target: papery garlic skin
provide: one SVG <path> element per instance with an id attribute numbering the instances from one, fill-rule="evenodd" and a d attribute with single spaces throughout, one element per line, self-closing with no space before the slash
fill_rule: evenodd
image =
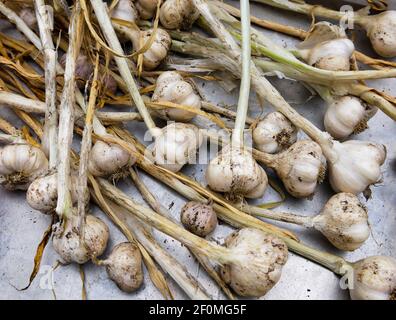
<path id="1" fill-rule="evenodd" d="M 253 140 L 256 148 L 261 151 L 272 154 L 277 153 L 291 146 L 297 139 L 297 129 L 284 115 L 279 112 L 271 112 L 264 117 L 257 125 L 253 132 Z"/>
<path id="2" fill-rule="evenodd" d="M 26 7 L 24 8 L 23 8 L 19 11 L 18 15 L 26 24 L 30 29 L 34 30 L 38 30 L 38 26 L 37 19 L 36 15 L 33 9 Z"/>
<path id="3" fill-rule="evenodd" d="M 211 189 L 218 192 L 223 192 L 233 196 L 243 196 L 249 198 L 258 198 L 262 197 L 268 185 L 268 179 L 264 169 L 257 164 L 249 151 L 242 147 L 227 145 L 221 150 L 217 156 L 210 161 L 206 171 L 206 181 Z"/>
<path id="4" fill-rule="evenodd" d="M 136 0 L 135 2 L 135 6 L 139 13 L 140 18 L 145 19 L 150 19 L 154 17 L 158 3 L 159 0 Z"/>
<path id="5" fill-rule="evenodd" d="M 109 230 L 106 224 L 98 218 L 92 215 L 87 215 L 85 218 L 84 235 L 84 244 L 81 243 L 79 235 L 76 231 L 76 218 L 75 214 L 72 218 L 67 220 L 64 229 L 62 224 L 58 223 L 54 228 L 53 245 L 54 249 L 62 259 L 64 263 L 70 263 L 74 262 L 80 264 L 84 264 L 93 257 L 96 257 L 102 255 L 106 248 L 109 237 Z"/>
<path id="6" fill-rule="evenodd" d="M 44 176 L 38 178 L 31 183 L 27 191 L 26 196 L 28 204 L 34 209 L 43 212 L 41 213 L 51 214 L 55 210 L 57 203 L 57 174 L 56 173 Z M 76 204 L 78 200 L 78 196 L 77 183 L 78 178 L 76 175 L 72 175 L 71 192 L 72 203 Z M 90 199 L 89 192 L 86 192 L 84 195 L 86 205 L 88 204 Z"/>
<path id="7" fill-rule="evenodd" d="M 288 250 L 286 244 L 280 239 L 256 229 L 250 228 L 244 228 L 230 234 L 225 241 L 226 247 L 245 256 L 243 265 L 237 264 L 228 264 L 222 267 L 220 274 L 225 282 L 229 284 L 234 291 L 240 296 L 255 297 L 260 297 L 265 295 L 280 279 L 283 265 L 287 262 Z"/>
<path id="8" fill-rule="evenodd" d="M 161 134 L 155 138 L 155 142 L 153 148 L 153 152 L 156 164 L 173 172 L 178 172 L 186 163 L 195 163 L 197 151 L 201 144 L 203 139 L 201 134 L 197 127 L 191 124 L 177 123 L 171 123 L 162 129 Z"/>
<path id="9" fill-rule="evenodd" d="M 366 104 L 359 98 L 352 96 L 343 96 L 334 99 L 333 103 L 330 103 L 324 117 L 324 123 L 326 131 L 332 136 L 337 139 L 343 139 L 354 133 L 359 133 L 363 131 L 367 128 L 367 121 L 376 113 L 377 109 Z"/>
<path id="10" fill-rule="evenodd" d="M 389 10 L 373 16 L 369 16 L 367 23 L 361 24 L 366 30 L 368 36 L 375 51 L 381 56 L 390 58 L 396 56 L 396 11 L 392 10 Z"/>
<path id="11" fill-rule="evenodd" d="M 114 8 L 111 13 L 112 18 L 122 20 L 129 22 L 135 22 L 138 20 L 139 16 L 138 12 L 132 0 L 119 0 Z"/>
<path id="12" fill-rule="evenodd" d="M 110 144 L 102 141 L 97 141 L 94 145 L 91 150 L 89 159 L 88 168 L 91 174 L 95 176 L 107 176 L 118 172 L 126 168 L 131 166 L 135 163 L 136 159 L 127 151 L 118 145 L 114 144 Z"/>
<path id="13" fill-rule="evenodd" d="M 1 185 L 10 190 L 26 190 L 32 181 L 33 181 L 38 177 L 46 173 L 48 169 L 48 161 L 43 151 L 40 149 L 30 145 L 24 144 L 14 144 L 12 145 L 8 145 L 0 148 L 0 177 Z"/>
<path id="14" fill-rule="evenodd" d="M 309 49 L 302 54 L 302 56 L 309 64 L 318 68 L 327 70 L 336 71 L 346 71 L 350 70 L 350 60 L 353 53 L 355 49 L 354 45 L 352 41 L 346 38 L 339 38 L 319 43 L 315 46 L 313 48 Z"/>
<path id="15" fill-rule="evenodd" d="M 194 90 L 190 83 L 186 82 L 180 74 L 174 71 L 166 71 L 159 76 L 156 83 L 156 87 L 152 97 L 152 102 L 162 102 L 160 101 L 170 102 L 199 110 L 201 107 L 201 98 Z M 194 118 L 196 114 L 185 110 L 174 108 L 166 108 L 158 110 L 154 109 L 154 114 L 163 119 L 183 122 L 187 122 Z"/>
<path id="16" fill-rule="evenodd" d="M 350 251 L 356 250 L 358 248 L 367 240 L 370 235 L 370 228 L 368 220 L 368 216 L 366 208 L 362 205 L 357 197 L 350 193 L 338 193 L 330 198 L 319 215 L 315 216 L 312 221 L 315 229 L 319 230 L 335 247 L 341 250 Z"/>
<path id="17" fill-rule="evenodd" d="M 182 207 L 181 214 L 181 221 L 185 228 L 196 235 L 204 237 L 214 231 L 217 226 L 218 222 L 216 213 L 211 205 L 195 201 L 189 201 Z"/>
<path id="18" fill-rule="evenodd" d="M 294 143 L 290 148 L 277 155 L 275 170 L 289 193 L 293 196 L 299 198 L 310 197 L 315 191 L 317 184 L 323 180 L 326 169 L 326 161 L 324 157 L 320 146 L 312 140 L 301 140 Z"/>
<path id="19" fill-rule="evenodd" d="M 80 89 L 84 89 L 86 83 L 90 78 L 94 71 L 94 67 L 92 63 L 87 56 L 81 53 L 80 53 L 76 59 L 75 74 L 77 84 Z M 60 59 L 60 63 L 63 68 L 65 68 L 66 64 L 66 54 L 63 54 L 61 58 Z"/>
<path id="20" fill-rule="evenodd" d="M 330 175 L 330 183 L 333 189 L 337 192 L 348 192 L 353 194 L 357 194 L 366 190 L 371 185 L 380 181 L 381 177 L 381 166 L 384 162 L 386 157 L 386 149 L 384 145 L 366 141 L 351 140 L 341 143 L 336 141 L 332 141 L 331 156 L 327 157 Z"/>
<path id="21" fill-rule="evenodd" d="M 192 25 L 198 18 L 200 14 L 197 9 L 196 9 L 192 0 L 167 0 L 161 5 L 160 16 L 160 21 L 163 26 L 168 29 L 189 29 Z"/>
<path id="22" fill-rule="evenodd" d="M 396 259 L 385 256 L 373 256 L 359 261 L 353 264 L 354 277 L 353 288 L 350 288 L 350 295 L 352 300 L 396 300 Z"/>
<path id="23" fill-rule="evenodd" d="M 158 28 L 155 34 L 153 42 L 148 50 L 143 53 L 143 65 L 145 70 L 153 70 L 159 66 L 160 64 L 167 56 L 171 46 L 172 40 L 168 32 L 163 29 Z M 141 44 L 148 42 L 154 30 L 153 29 L 149 29 L 145 31 L 140 31 L 140 37 L 135 37 L 133 40 L 133 45 L 136 50 L 141 47 Z"/>
<path id="24" fill-rule="evenodd" d="M 122 291 L 130 293 L 135 291 L 140 288 L 143 282 L 142 258 L 138 247 L 134 243 L 126 242 L 117 245 L 113 248 L 111 254 L 104 262 L 109 278 L 113 280 Z"/>

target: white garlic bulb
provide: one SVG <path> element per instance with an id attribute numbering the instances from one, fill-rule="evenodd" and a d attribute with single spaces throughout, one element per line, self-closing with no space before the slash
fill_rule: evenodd
<path id="1" fill-rule="evenodd" d="M 55 173 L 53 174 L 44 176 L 38 178 L 31 183 L 27 191 L 26 196 L 28 204 L 34 209 L 46 213 L 51 214 L 56 207 L 57 203 L 57 174 Z M 78 197 L 77 185 L 77 181 L 78 177 L 76 175 L 72 175 L 71 178 L 72 183 L 71 194 L 73 204 L 77 203 Z M 89 202 L 89 192 L 87 192 L 84 194 L 86 206 Z"/>
<path id="2" fill-rule="evenodd" d="M 288 149 L 277 155 L 274 166 L 273 166 L 288 192 L 295 197 L 301 198 L 311 196 L 314 192 L 318 183 L 322 181 L 324 177 L 326 169 L 326 162 L 320 146 L 312 140 L 300 140 L 295 143 Z"/>
<path id="3" fill-rule="evenodd" d="M 221 275 L 225 282 L 229 284 L 234 291 L 240 296 L 259 297 L 263 296 L 280 280 L 283 265 L 287 262 L 288 250 L 286 244 L 281 240 L 271 235 L 264 233 L 258 229 L 248 228 L 243 228 L 233 233 L 227 237 L 225 243 L 226 247 L 240 253 L 245 253 L 245 262 L 243 265 L 235 264 L 228 264 L 222 267 L 221 271 Z"/>
<path id="4" fill-rule="evenodd" d="M 192 25 L 198 18 L 200 14 L 197 9 L 196 9 L 192 0 L 166 0 L 161 7 L 160 14 L 160 21 L 163 26 L 168 29 L 189 29 Z"/>
<path id="5" fill-rule="evenodd" d="M 33 181 L 38 177 L 46 173 L 48 169 L 48 161 L 43 151 L 33 146 L 25 144 L 14 144 L 12 145 L 8 145 L 0 148 L 0 182 L 7 190 L 26 190 L 32 181 Z"/>
<path id="6" fill-rule="evenodd" d="M 284 115 L 279 112 L 271 112 L 264 117 L 257 125 L 253 132 L 253 140 L 256 148 L 261 151 L 272 154 L 277 153 L 291 146 L 297 139 L 297 129 Z"/>
<path id="7" fill-rule="evenodd" d="M 135 3 L 136 9 L 138 10 L 139 14 L 142 19 L 149 19 L 153 17 L 156 11 L 157 5 L 159 0 L 136 0 Z"/>
<path id="8" fill-rule="evenodd" d="M 91 174 L 95 176 L 107 176 L 118 172 L 125 168 L 132 166 L 136 160 L 130 153 L 118 145 L 114 144 L 109 144 L 105 142 L 101 141 L 97 141 L 94 145 L 91 150 L 89 159 L 88 168 Z"/>
<path id="9" fill-rule="evenodd" d="M 202 142 L 202 135 L 196 126 L 191 124 L 177 123 L 172 123 L 161 129 L 160 135 L 155 138 L 155 142 L 153 148 L 153 152 L 156 164 L 157 164 L 171 171 L 176 172 L 180 170 L 186 163 L 195 163 L 197 151 Z"/>
<path id="10" fill-rule="evenodd" d="M 140 288 L 143 282 L 142 257 L 137 245 L 129 242 L 117 244 L 113 249 L 109 257 L 100 263 L 106 266 L 106 270 L 109 278 L 113 280 L 122 291 L 130 293 L 135 291 Z"/>
<path id="11" fill-rule="evenodd" d="M 262 197 L 268 185 L 268 179 L 264 170 L 253 158 L 251 153 L 244 148 L 228 145 L 227 144 L 219 153 L 216 157 L 211 160 L 207 168 L 206 175 L 206 179 L 209 186 L 214 191 L 227 193 L 232 196 L 243 196 L 249 198 L 258 198 Z"/>
<path id="12" fill-rule="evenodd" d="M 341 250 L 352 251 L 360 247 L 368 238 L 370 234 L 370 229 L 367 212 L 364 206 L 363 206 L 355 195 L 348 193 L 338 193 L 330 198 L 319 215 L 313 217 L 312 222 L 314 228 L 318 230 L 337 248 Z"/>
<path id="13" fill-rule="evenodd" d="M 372 256 L 357 262 L 353 264 L 354 275 L 353 288 L 350 288 L 350 295 L 353 300 L 396 300 L 396 259 L 385 256 Z"/>
<path id="14" fill-rule="evenodd" d="M 350 60 L 353 53 L 355 49 L 352 41 L 346 38 L 338 38 L 316 44 L 315 46 L 309 49 L 303 50 L 300 53 L 302 58 L 307 61 L 307 63 L 321 69 L 336 71 L 346 71 L 350 70 Z"/>
<path id="15" fill-rule="evenodd" d="M 367 121 L 376 113 L 377 109 L 366 104 L 359 98 L 352 96 L 342 96 L 334 99 L 329 105 L 324 118 L 324 123 L 326 131 L 330 133 L 335 139 L 342 139 L 347 137 L 352 134 L 356 134 L 364 131 L 367 127 Z"/>
<path id="16" fill-rule="evenodd" d="M 155 34 L 153 42 L 148 50 L 143 53 L 143 65 L 146 70 L 152 70 L 159 66 L 162 61 L 166 58 L 170 49 L 172 40 L 168 32 L 163 29 L 158 28 Z M 133 45 L 136 50 L 140 49 L 141 45 L 148 42 L 153 32 L 153 29 L 149 29 L 145 31 L 140 31 L 137 35 L 133 37 Z"/>
<path id="17" fill-rule="evenodd" d="M 65 263 L 69 263 L 74 262 L 80 264 L 84 264 L 93 257 L 101 256 L 106 248 L 109 237 L 109 230 L 106 224 L 98 218 L 92 215 L 87 215 L 85 218 L 84 235 L 84 244 L 81 243 L 79 235 L 76 230 L 76 225 L 77 217 L 73 214 L 72 218 L 67 220 L 64 224 L 59 223 L 54 227 L 53 244 L 54 249 L 59 255 Z"/>
<path id="18" fill-rule="evenodd" d="M 188 201 L 183 207 L 181 211 L 181 221 L 185 228 L 191 232 L 199 236 L 204 237 L 213 232 L 216 227 L 218 222 L 216 213 L 211 205 L 195 201 Z"/>
<path id="19" fill-rule="evenodd" d="M 384 163 L 386 156 L 386 149 L 384 145 L 379 144 L 372 142 L 353 140 L 341 143 L 337 141 L 332 141 L 331 153 L 327 156 L 330 176 L 330 181 L 331 185 L 336 192 L 348 192 L 353 194 L 357 194 L 366 190 L 371 185 L 380 181 L 381 177 L 381 173 L 380 166 Z"/>
<path id="20" fill-rule="evenodd" d="M 152 97 L 152 101 L 155 102 L 167 101 L 197 109 L 201 109 L 201 98 L 194 90 L 192 86 L 188 82 L 184 81 L 182 76 L 178 73 L 174 71 L 166 71 L 159 76 L 156 83 L 156 87 Z M 174 108 L 166 108 L 158 110 L 154 110 L 154 114 L 163 119 L 176 121 L 187 122 L 194 118 L 195 114 L 185 110 Z"/>
<path id="21" fill-rule="evenodd" d="M 132 0 L 118 0 L 117 4 L 113 9 L 111 13 L 112 18 L 122 20 L 129 22 L 135 22 L 137 21 L 139 16 L 136 8 Z"/>
<path id="22" fill-rule="evenodd" d="M 373 16 L 369 16 L 365 19 L 363 19 L 363 23 L 362 25 L 366 30 L 369 38 L 374 49 L 378 54 L 382 56 L 391 58 L 396 56 L 396 11 L 392 10 L 389 10 Z"/>

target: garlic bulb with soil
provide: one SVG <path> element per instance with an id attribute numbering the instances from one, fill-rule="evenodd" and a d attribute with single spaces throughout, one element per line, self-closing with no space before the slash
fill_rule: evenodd
<path id="1" fill-rule="evenodd" d="M 379 182 L 382 176 L 380 167 L 384 163 L 386 156 L 386 150 L 385 146 L 377 143 L 364 141 L 351 140 L 341 143 L 336 141 L 332 141 L 332 145 L 327 157 L 330 174 L 330 182 L 333 189 L 337 192 L 348 192 L 353 194 L 357 194 L 366 190 L 371 185 Z"/>
<path id="2" fill-rule="evenodd" d="M 377 108 L 369 106 L 360 99 L 353 96 L 343 96 L 335 98 L 330 102 L 324 118 L 324 123 L 326 131 L 330 133 L 335 139 L 342 139 L 354 134 L 364 131 L 367 127 L 367 121 L 377 112 Z"/>
<path id="3" fill-rule="evenodd" d="M 108 258 L 100 263 L 106 266 L 106 270 L 109 278 L 113 280 L 122 291 L 130 293 L 135 291 L 140 288 L 143 282 L 142 258 L 139 249 L 136 244 L 128 242 L 117 244 L 113 249 Z"/>
<path id="4" fill-rule="evenodd" d="M 153 152 L 156 164 L 169 170 L 175 172 L 179 171 L 186 163 L 195 163 L 197 150 L 202 143 L 202 136 L 197 127 L 191 124 L 177 123 L 172 123 L 161 129 L 161 134 L 156 137 L 153 147 Z"/>
<path id="5" fill-rule="evenodd" d="M 34 209 L 46 213 L 51 214 L 55 210 L 57 202 L 57 173 L 52 174 L 41 177 L 38 178 L 31 183 L 27 191 L 26 196 L 28 204 Z M 78 199 L 77 182 L 78 177 L 76 175 L 72 175 L 72 185 L 71 192 L 72 200 L 73 204 L 76 204 Z M 86 205 L 88 205 L 90 198 L 89 194 L 87 191 L 85 194 L 85 201 Z"/>
<path id="6" fill-rule="evenodd" d="M 160 101 L 170 102 L 190 107 L 196 109 L 201 109 L 201 99 L 190 83 L 186 82 L 180 74 L 174 71 L 166 71 L 159 76 L 156 83 L 156 87 L 152 97 L 152 102 L 162 102 Z M 194 113 L 182 109 L 172 108 L 163 108 L 165 109 L 154 110 L 154 114 L 163 119 L 176 121 L 187 122 L 196 116 Z"/>
<path id="7" fill-rule="evenodd" d="M 229 264 L 225 265 L 221 268 L 221 276 L 239 296 L 259 297 L 263 296 L 280 280 L 283 265 L 287 262 L 288 250 L 286 244 L 280 239 L 253 228 L 245 228 L 234 232 L 225 239 L 225 246 L 230 249 L 240 252 L 245 252 L 246 260 L 246 265 Z"/>
<path id="8" fill-rule="evenodd" d="M 213 232 L 216 227 L 218 222 L 216 213 L 211 205 L 195 201 L 190 201 L 185 204 L 182 208 L 181 213 L 181 221 L 185 228 L 191 232 L 199 236 L 204 237 Z"/>
<path id="9" fill-rule="evenodd" d="M 135 163 L 136 159 L 127 151 L 118 145 L 114 144 L 110 144 L 102 141 L 97 141 L 94 145 L 91 150 L 89 159 L 88 168 L 91 174 L 95 176 L 108 176 L 117 173 L 121 172 L 122 170 L 131 166 Z"/>
<path id="10" fill-rule="evenodd" d="M 189 29 L 192 25 L 198 18 L 200 14 L 197 9 L 196 9 L 192 0 L 167 0 L 161 5 L 160 16 L 160 21 L 163 26 L 168 29 Z"/>
<path id="11" fill-rule="evenodd" d="M 258 198 L 262 197 L 268 185 L 268 179 L 264 169 L 257 164 L 249 151 L 242 147 L 227 145 L 221 150 L 217 156 L 210 161 L 206 171 L 206 179 L 209 186 L 212 190 L 225 193 L 231 196 L 243 196 L 249 198 Z"/>
<path id="12" fill-rule="evenodd" d="M 139 13 L 140 18 L 143 19 L 150 19 L 154 17 L 158 3 L 159 0 L 136 0 L 135 2 L 135 6 Z"/>
<path id="13" fill-rule="evenodd" d="M 284 116 L 278 112 L 271 112 L 264 117 L 257 125 L 253 132 L 253 140 L 256 148 L 261 151 L 268 153 L 277 153 L 286 149 L 296 142 L 297 138 L 297 128 Z"/>
<path id="14" fill-rule="evenodd" d="M 122 20 L 129 22 L 136 22 L 138 19 L 139 15 L 137 10 L 132 0 L 119 0 L 116 5 L 111 12 L 111 14 L 112 18 Z"/>
<path id="15" fill-rule="evenodd" d="M 77 223 L 77 217 L 73 212 L 73 215 L 63 223 L 61 222 L 54 226 L 53 243 L 53 247 L 62 259 L 64 263 L 70 263 L 74 262 L 79 264 L 83 264 L 90 260 L 92 257 L 96 257 L 102 255 L 106 248 L 109 237 L 109 230 L 106 224 L 98 218 L 92 215 L 86 215 L 84 229 L 84 243 L 82 243 L 76 227 Z"/>
<path id="16" fill-rule="evenodd" d="M 26 190 L 33 181 L 38 177 L 45 174 L 48 169 L 48 161 L 43 151 L 36 147 L 25 144 L 12 144 L 0 148 L 0 184 L 9 190 Z"/>
<path id="17" fill-rule="evenodd" d="M 353 288 L 350 287 L 350 295 L 353 300 L 396 300 L 396 259 L 385 256 L 372 256 L 357 262 L 353 264 Z"/>

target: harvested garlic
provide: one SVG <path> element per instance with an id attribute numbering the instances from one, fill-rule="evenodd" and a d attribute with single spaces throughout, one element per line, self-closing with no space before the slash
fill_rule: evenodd
<path id="1" fill-rule="evenodd" d="M 27 191 L 26 196 L 28 204 L 34 209 L 46 213 L 51 214 L 56 207 L 57 201 L 57 174 L 56 173 L 38 178 L 31 183 Z M 77 181 L 78 177 L 76 175 L 72 175 L 72 182 L 71 195 L 73 204 L 77 203 L 78 196 L 77 185 Z M 89 192 L 85 192 L 85 200 L 86 206 L 89 202 Z"/>
<path id="2" fill-rule="evenodd" d="M 191 124 L 177 123 L 172 123 L 161 129 L 161 134 L 155 138 L 155 142 L 153 148 L 153 153 L 157 164 L 171 171 L 176 172 L 180 170 L 186 163 L 195 163 L 196 153 L 202 142 L 202 136 L 197 127 Z"/>
<path id="3" fill-rule="evenodd" d="M 33 30 L 38 31 L 38 27 L 36 14 L 35 14 L 34 10 L 28 7 L 25 7 L 21 9 L 18 14 L 20 18 L 24 21 L 29 28 Z"/>
<path id="4" fill-rule="evenodd" d="M 379 144 L 372 142 L 353 140 L 341 143 L 337 141 L 332 141 L 332 146 L 329 153 L 326 150 L 330 175 L 330 182 L 333 189 L 337 192 L 348 192 L 353 194 L 357 194 L 366 190 L 371 185 L 380 181 L 381 177 L 381 173 L 380 166 L 384 163 L 386 156 L 386 149 L 384 145 Z"/>
<path id="5" fill-rule="evenodd" d="M 199 96 L 188 82 L 184 81 L 182 76 L 178 73 L 174 71 L 166 71 L 159 76 L 156 83 L 156 87 L 152 97 L 152 102 L 162 102 L 160 101 L 170 102 L 190 107 L 196 109 L 201 109 L 201 100 Z M 158 110 L 154 109 L 154 114 L 163 119 L 176 121 L 187 122 L 194 118 L 195 114 L 186 110 L 174 108 L 166 108 Z"/>
<path id="6" fill-rule="evenodd" d="M 95 176 L 106 176 L 114 174 L 119 172 L 126 168 L 131 166 L 135 163 L 136 159 L 128 152 L 118 145 L 114 144 L 109 144 L 105 142 L 101 141 L 97 141 L 94 145 L 91 150 L 89 159 L 88 168 L 91 174 Z"/>
<path id="7" fill-rule="evenodd" d="M 361 26 L 366 29 L 368 36 L 375 51 L 381 56 L 390 58 L 396 56 L 396 11 L 392 10 L 388 10 L 379 14 L 371 16 L 363 17 L 362 20 Z"/>
<path id="8" fill-rule="evenodd" d="M 135 3 L 136 9 L 138 10 L 139 14 L 142 19 L 149 19 L 153 18 L 154 14 L 155 14 L 158 3 L 159 0 L 136 0 Z"/>
<path id="9" fill-rule="evenodd" d="M 122 20 L 129 22 L 136 22 L 138 19 L 139 15 L 137 10 L 132 0 L 119 0 L 116 5 L 113 9 L 111 13 L 112 18 Z"/>
<path id="10" fill-rule="evenodd" d="M 135 291 L 140 288 L 143 282 L 142 258 L 138 247 L 135 244 L 128 242 L 117 244 L 113 249 L 108 258 L 100 263 L 106 266 L 106 270 L 109 278 L 113 280 L 122 291 L 130 293 Z"/>
<path id="11" fill-rule="evenodd" d="M 199 236 L 204 237 L 213 232 L 217 225 L 217 216 L 211 204 L 210 205 L 195 201 L 191 201 L 186 203 L 183 207 L 181 211 L 181 221 L 185 228 L 191 232 Z"/>
<path id="12" fill-rule="evenodd" d="M 256 148 L 261 151 L 272 154 L 277 153 L 286 149 L 292 145 L 297 139 L 297 128 L 284 116 L 278 112 L 271 112 L 264 117 L 257 125 L 253 132 L 253 140 Z"/>
<path id="13" fill-rule="evenodd" d="M 396 300 L 396 260 L 393 258 L 385 256 L 373 256 L 359 261 L 353 264 L 354 277 L 353 278 L 353 288 L 350 288 L 350 295 L 353 300 Z"/>
<path id="14" fill-rule="evenodd" d="M 330 133 L 335 139 L 342 139 L 354 134 L 364 131 L 367 127 L 367 121 L 377 112 L 377 108 L 369 106 L 360 99 L 353 96 L 344 96 L 335 98 L 330 102 L 324 118 L 324 123 L 326 131 Z"/>
<path id="15" fill-rule="evenodd" d="M 192 0 L 166 0 L 161 7 L 160 14 L 160 21 L 163 26 L 168 29 L 189 29 L 192 25 L 198 18 L 200 14 L 197 9 L 196 9 Z"/>
<path id="16" fill-rule="evenodd" d="M 78 56 L 76 61 L 75 74 L 77 85 L 80 89 L 84 89 L 86 83 L 90 78 L 93 73 L 94 69 L 93 65 L 87 56 L 81 53 Z M 63 68 L 65 68 L 66 62 L 66 54 L 65 54 L 60 58 L 60 63 Z"/>
<path id="17" fill-rule="evenodd" d="M 31 182 L 32 182 L 38 177 L 46 173 L 48 169 L 48 161 L 43 151 L 33 146 L 25 144 L 12 144 L 0 148 L 0 182 L 7 190 L 27 190 Z"/>
<path id="18" fill-rule="evenodd" d="M 209 186 L 214 191 L 227 193 L 232 196 L 243 196 L 249 198 L 258 198 L 262 197 L 268 185 L 268 178 L 263 168 L 259 166 L 252 156 L 251 153 L 242 147 L 226 145 L 219 153 L 216 157 L 211 160 L 207 168 L 206 175 L 206 179 Z"/>
<path id="19" fill-rule="evenodd" d="M 54 227 L 53 246 L 56 251 L 65 263 L 70 263 L 74 262 L 80 264 L 84 264 L 93 257 L 100 256 L 105 251 L 109 237 L 109 230 L 106 224 L 102 220 L 92 215 L 87 215 L 85 218 L 84 233 L 84 243 L 81 243 L 79 235 L 76 230 L 77 217 L 74 215 L 63 224 L 59 223 Z"/>
<path id="20" fill-rule="evenodd" d="M 287 262 L 288 250 L 286 244 L 281 240 L 273 236 L 256 229 L 250 228 L 244 228 L 230 234 L 225 241 L 225 246 L 236 251 L 245 253 L 245 262 L 243 265 L 233 264 L 227 264 L 222 267 L 221 271 L 221 275 L 224 281 L 229 284 L 234 291 L 240 296 L 259 297 L 263 296 L 280 280 L 283 265 Z"/>

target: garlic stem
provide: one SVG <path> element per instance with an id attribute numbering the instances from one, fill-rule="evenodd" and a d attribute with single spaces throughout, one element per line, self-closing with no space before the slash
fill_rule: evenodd
<path id="1" fill-rule="evenodd" d="M 57 163 L 57 122 L 58 118 L 56 104 L 56 96 L 57 92 L 56 85 L 56 71 L 57 53 L 52 40 L 52 36 L 51 27 L 55 21 L 49 19 L 53 18 L 48 12 L 49 8 L 46 4 L 44 0 L 35 0 L 35 4 L 36 14 L 43 50 L 45 70 L 45 85 L 46 107 L 44 130 L 44 141 L 42 141 L 43 146 L 46 148 L 49 156 L 49 170 L 54 169 Z"/>
<path id="2" fill-rule="evenodd" d="M 11 135 L 7 134 L 0 133 L 0 143 L 6 144 L 21 143 L 24 141 L 18 136 Z"/>
<path id="3" fill-rule="evenodd" d="M 118 67 L 122 77 L 126 83 L 129 92 L 134 102 L 145 122 L 151 134 L 155 137 L 160 134 L 160 130 L 156 126 L 149 113 L 140 94 L 136 83 L 130 71 L 125 58 L 118 56 L 114 56 L 114 59 Z M 90 0 L 92 7 L 104 35 L 111 48 L 123 56 L 123 50 L 115 32 L 108 14 L 106 4 L 101 0 Z"/>
<path id="4" fill-rule="evenodd" d="M 29 113 L 39 113 L 41 114 L 46 112 L 46 104 L 38 100 L 34 100 L 32 99 L 26 98 L 21 95 L 6 91 L 0 90 L 0 102 L 1 104 L 5 104 L 17 109 L 22 110 Z"/>
<path id="5" fill-rule="evenodd" d="M 207 111 L 209 111 L 223 115 L 229 118 L 234 119 L 236 118 L 236 112 L 233 111 L 226 108 L 221 107 L 213 104 L 206 101 L 202 101 L 202 108 Z M 255 119 L 248 117 L 246 117 L 246 119 L 245 123 L 249 125 L 253 124 L 255 121 Z"/>

